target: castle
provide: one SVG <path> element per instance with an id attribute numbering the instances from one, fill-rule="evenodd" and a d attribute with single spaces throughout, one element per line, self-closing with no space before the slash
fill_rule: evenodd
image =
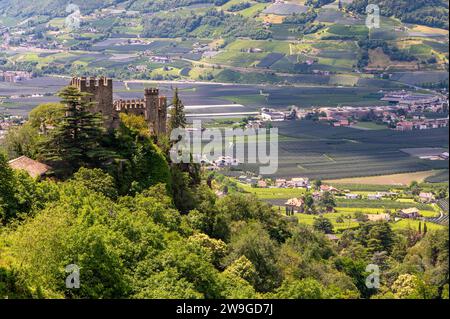
<path id="1" fill-rule="evenodd" d="M 92 103 L 92 107 L 91 111 L 102 115 L 104 120 L 105 127 L 108 129 L 113 129 L 118 127 L 120 122 L 119 113 L 124 113 L 144 116 L 147 123 L 152 134 L 157 135 L 166 133 L 167 117 L 167 98 L 159 95 L 159 90 L 154 88 L 146 88 L 144 91 L 144 99 L 118 100 L 113 100 L 113 80 L 103 77 L 98 78 L 92 77 L 74 77 L 71 81 L 70 85 L 75 87 L 84 93 L 90 93 L 87 97 L 88 101 Z"/>

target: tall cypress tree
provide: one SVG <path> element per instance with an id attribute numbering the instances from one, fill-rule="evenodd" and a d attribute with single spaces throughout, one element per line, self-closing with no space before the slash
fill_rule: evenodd
<path id="1" fill-rule="evenodd" d="M 101 116 L 89 111 L 90 104 L 86 98 L 88 94 L 80 92 L 76 87 L 68 86 L 60 91 L 58 95 L 61 99 L 61 103 L 65 105 L 65 115 L 63 119 L 51 133 L 48 139 L 44 144 L 42 154 L 45 159 L 52 162 L 61 170 L 64 175 L 69 174 L 77 170 L 81 167 L 88 167 L 99 166 L 110 154 L 101 147 L 100 143 L 104 133 L 103 124 Z"/>
<path id="2" fill-rule="evenodd" d="M 170 116 L 169 123 L 169 132 L 177 128 L 185 128 L 187 123 L 184 109 L 184 105 L 179 97 L 178 91 L 178 87 L 175 91 L 172 103 L 172 107 L 169 112 Z"/>

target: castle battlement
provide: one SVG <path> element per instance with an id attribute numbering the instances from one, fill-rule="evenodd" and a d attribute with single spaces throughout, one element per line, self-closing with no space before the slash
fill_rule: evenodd
<path id="1" fill-rule="evenodd" d="M 118 99 L 120 100 L 115 100 L 113 104 L 114 108 L 115 111 L 119 112 L 124 110 L 137 109 L 146 109 L 146 103 L 144 99 L 136 99 L 126 100 Z"/>
<path id="2" fill-rule="evenodd" d="M 105 77 L 98 77 L 100 78 L 94 77 L 73 77 L 71 81 L 71 85 L 77 87 L 77 88 L 88 87 L 92 88 L 97 87 L 111 87 L 112 89 L 112 79 L 109 79 Z"/>

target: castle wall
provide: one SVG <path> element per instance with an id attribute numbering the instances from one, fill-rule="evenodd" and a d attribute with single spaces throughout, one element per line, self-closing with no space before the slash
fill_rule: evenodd
<path id="1" fill-rule="evenodd" d="M 77 87 L 82 92 L 92 94 L 86 98 L 92 103 L 91 110 L 93 112 L 102 114 L 106 129 L 118 128 L 120 122 L 119 113 L 125 113 L 143 116 L 148 124 L 150 129 L 153 134 L 166 133 L 167 111 L 167 102 L 165 97 L 160 97 L 158 89 L 147 88 L 144 92 L 144 99 L 119 100 L 113 101 L 113 84 L 112 79 L 108 79 L 103 77 L 99 78 L 86 78 L 84 77 L 78 78 L 73 77 L 69 85 Z"/>

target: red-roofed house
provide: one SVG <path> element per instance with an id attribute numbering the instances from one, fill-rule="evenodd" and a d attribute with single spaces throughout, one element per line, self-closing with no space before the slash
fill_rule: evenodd
<path id="1" fill-rule="evenodd" d="M 34 160 L 29 158 L 25 156 L 21 156 L 21 157 L 9 161 L 9 165 L 12 169 L 17 170 L 22 170 L 28 173 L 31 177 L 36 178 L 40 178 L 44 176 L 47 172 L 51 170 L 51 167 L 47 165 Z"/>

